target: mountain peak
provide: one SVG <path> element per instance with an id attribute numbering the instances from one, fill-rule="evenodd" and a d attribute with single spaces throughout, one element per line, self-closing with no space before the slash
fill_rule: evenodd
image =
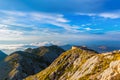
<path id="1" fill-rule="evenodd" d="M 77 49 L 85 50 L 90 51 L 94 51 L 92 52 L 99 53 L 97 51 L 90 49 L 85 46 L 72 46 L 72 50 Z"/>
<path id="2" fill-rule="evenodd" d="M 72 49 L 78 49 L 76 48 L 85 49 L 89 49 L 85 46 L 72 46 Z"/>
<path id="3" fill-rule="evenodd" d="M 43 46 L 36 48 L 33 49 L 31 48 L 26 49 L 25 52 L 31 53 L 34 54 L 41 56 L 48 53 L 57 53 L 57 55 L 59 55 L 63 52 L 65 51 L 65 50 L 55 45 L 50 45 L 52 46 Z"/>

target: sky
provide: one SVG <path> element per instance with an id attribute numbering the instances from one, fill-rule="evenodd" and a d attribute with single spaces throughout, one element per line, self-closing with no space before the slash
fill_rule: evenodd
<path id="1" fill-rule="evenodd" d="M 116 46 L 120 49 L 120 36 L 119 38 L 120 32 L 120 0 L 68 0 L 20 0 L 16 0 L 12 1 L 8 0 L 0 0 L 0 49 L 9 53 L 11 53 L 8 51 L 14 51 L 18 49 L 21 49 L 29 47 L 35 47 L 53 44 L 60 45 L 69 44 L 90 45 L 99 45 Z"/>

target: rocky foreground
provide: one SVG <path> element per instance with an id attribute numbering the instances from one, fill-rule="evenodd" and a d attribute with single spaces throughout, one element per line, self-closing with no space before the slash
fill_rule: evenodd
<path id="1" fill-rule="evenodd" d="M 120 80 L 120 51 L 116 51 L 105 53 L 99 54 L 92 50 L 88 49 L 86 49 L 78 47 L 79 48 L 74 47 L 74 48 L 63 53 L 47 68 L 44 70 L 36 74 L 30 76 L 24 79 L 25 80 Z"/>

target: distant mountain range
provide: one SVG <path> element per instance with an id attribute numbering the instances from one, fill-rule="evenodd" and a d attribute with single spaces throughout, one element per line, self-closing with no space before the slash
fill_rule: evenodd
<path id="1" fill-rule="evenodd" d="M 8 54 L 6 54 L 0 50 L 0 61 L 4 59 L 7 55 Z"/>
<path id="2" fill-rule="evenodd" d="M 115 50 L 119 50 L 120 48 L 120 46 L 111 46 L 99 45 L 94 45 L 92 46 L 87 46 L 91 49 L 95 49 L 94 50 L 100 53 L 114 51 Z M 65 50 L 67 50 L 71 49 L 73 45 L 69 44 L 65 44 L 67 45 L 59 46 Z M 78 46 L 79 46 L 79 45 L 78 44 Z"/>

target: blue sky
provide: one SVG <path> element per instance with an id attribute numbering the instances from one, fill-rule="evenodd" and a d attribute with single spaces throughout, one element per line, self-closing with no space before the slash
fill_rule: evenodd
<path id="1" fill-rule="evenodd" d="M 120 36 L 119 38 L 120 32 L 120 0 L 91 0 L 63 0 L 16 0 L 12 1 L 8 0 L 0 0 L 0 45 L 1 45 L 0 49 L 4 50 L 11 49 L 16 49 L 25 45 L 29 45 L 38 46 L 46 44 L 56 44 L 60 45 L 65 44 L 85 44 L 106 45 L 106 41 L 110 43 L 107 45 L 118 45 L 119 48 L 120 46 Z"/>

